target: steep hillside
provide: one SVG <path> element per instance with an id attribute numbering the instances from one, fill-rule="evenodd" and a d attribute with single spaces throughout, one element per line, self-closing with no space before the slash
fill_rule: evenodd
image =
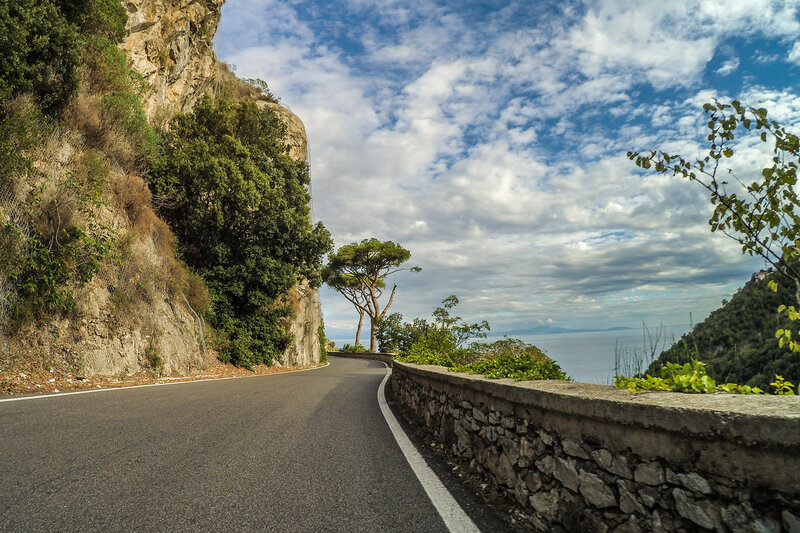
<path id="1" fill-rule="evenodd" d="M 145 173 L 157 156 L 156 133 L 148 124 L 164 126 L 175 112 L 189 112 L 203 96 L 234 90 L 238 97 L 262 98 L 288 126 L 287 138 L 292 158 L 305 159 L 305 132 L 300 119 L 232 76 L 226 66 L 218 64 L 211 48 L 223 1 L 127 0 L 121 15 L 112 0 L 62 3 L 63 15 L 81 31 L 84 47 L 70 45 L 70 29 L 63 30 L 68 50 L 84 50 L 74 95 L 51 113 L 33 79 L 33 99 L 22 88 L 1 93 L 0 152 L 7 162 L 0 170 L 0 349 L 0 374 L 52 371 L 78 375 L 128 375 L 143 372 L 164 375 L 183 375 L 201 371 L 216 359 L 205 317 L 213 300 L 202 279 L 191 273 L 177 256 L 172 231 L 155 212 Z M 303 280 L 283 298 L 294 312 L 284 326 L 295 338 L 281 359 L 282 365 L 304 364 L 319 361 L 320 309 L 316 290 Z M 54 8 L 28 0 L 21 0 L 19 10 L 49 9 L 48 16 L 59 17 Z M 12 12 L 10 21 L 0 20 L 0 24 L 14 24 L 28 14 Z"/>
<path id="2" fill-rule="evenodd" d="M 708 318 L 695 326 L 691 332 L 685 335 L 671 348 L 662 353 L 649 367 L 648 373 L 657 375 L 664 362 L 686 362 L 692 358 L 708 363 L 708 373 L 719 383 L 731 382 L 759 387 L 765 390 L 770 390 L 769 384 L 777 373 L 795 384 L 800 383 L 800 355 L 779 347 L 774 332 L 780 328 L 789 327 L 789 323 L 777 314 L 777 307 L 782 304 L 790 305 L 795 301 L 793 283 L 778 273 L 763 273 L 755 276 L 720 308 L 710 314 Z M 770 290 L 767 285 L 772 278 L 778 283 L 779 290 L 777 294 Z"/>

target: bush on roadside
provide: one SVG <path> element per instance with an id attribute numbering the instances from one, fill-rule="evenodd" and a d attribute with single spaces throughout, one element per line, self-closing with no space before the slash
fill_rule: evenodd
<path id="1" fill-rule="evenodd" d="M 451 313 L 458 301 L 454 295 L 443 300 L 443 305 L 434 310 L 435 321 L 429 325 L 424 319 L 417 319 L 411 323 L 402 324 L 400 315 L 393 316 L 389 321 L 384 322 L 382 331 L 384 340 L 404 345 L 410 339 L 416 339 L 394 359 L 407 363 L 444 366 L 453 371 L 484 375 L 490 378 L 509 378 L 520 380 L 554 379 L 561 380 L 569 379 L 559 366 L 538 348 L 517 339 L 504 338 L 491 343 L 473 342 L 465 347 L 464 342 L 470 338 L 486 336 L 485 331 L 490 328 L 486 322 L 469 324 Z"/>
<path id="2" fill-rule="evenodd" d="M 350 344 L 344 344 L 339 351 L 346 353 L 367 353 L 368 351 L 363 345 L 359 344 L 352 345 Z"/>

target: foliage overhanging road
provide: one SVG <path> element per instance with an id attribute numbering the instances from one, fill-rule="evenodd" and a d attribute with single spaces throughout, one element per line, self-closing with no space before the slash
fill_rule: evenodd
<path id="1" fill-rule="evenodd" d="M 380 412 L 375 393 L 385 373 L 383 363 L 336 358 L 330 367 L 307 372 L 122 390 L 0 403 L 0 530 L 9 531 L 445 531 L 445 526 L 403 457 Z"/>

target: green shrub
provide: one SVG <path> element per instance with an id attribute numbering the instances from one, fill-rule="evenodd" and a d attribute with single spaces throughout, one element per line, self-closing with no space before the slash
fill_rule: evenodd
<path id="1" fill-rule="evenodd" d="M 325 335 L 324 323 L 321 321 L 318 330 L 318 336 L 320 344 L 320 363 L 327 363 L 327 357 L 328 353 L 327 348 L 327 339 Z"/>
<path id="2" fill-rule="evenodd" d="M 763 392 L 760 388 L 732 383 L 717 385 L 715 380 L 707 375 L 705 363 L 695 360 L 685 364 L 667 363 L 661 368 L 661 377 L 655 377 L 648 374 L 644 378 L 638 377 L 615 376 L 615 386 L 619 388 L 625 388 L 632 393 L 637 393 L 645 390 L 666 391 L 672 391 L 688 393 L 709 393 L 722 392 L 744 394 L 762 394 Z"/>
<path id="3" fill-rule="evenodd" d="M 0 189 L 12 184 L 24 174 L 32 170 L 32 164 L 28 153 L 43 141 L 45 133 L 52 129 L 46 123 L 40 109 L 29 96 L 21 96 L 5 103 L 0 114 L 0 162 Z"/>
<path id="4" fill-rule="evenodd" d="M 438 353 L 422 345 L 416 344 L 402 356 L 395 357 L 399 360 L 408 363 L 419 364 L 436 365 L 440 366 L 451 367 L 455 364 L 449 355 Z"/>
<path id="5" fill-rule="evenodd" d="M 341 352 L 348 353 L 367 353 L 368 351 L 363 345 L 359 344 L 352 345 L 350 344 L 344 344 L 340 350 Z"/>
<path id="6" fill-rule="evenodd" d="M 569 379 L 556 362 L 548 358 L 543 359 L 534 354 L 510 355 L 506 354 L 495 357 L 484 359 L 464 365 L 455 365 L 449 369 L 455 372 L 467 372 L 473 374 L 482 374 L 491 379 L 506 378 L 511 378 L 518 381 L 525 380 L 542 380 L 546 379 L 563 380 Z"/>
<path id="7" fill-rule="evenodd" d="M 127 21 L 127 12 L 121 3 L 117 0 L 59 0 L 58 5 L 66 19 L 77 26 L 83 35 L 101 35 L 115 42 L 121 42 L 125 36 L 125 29 Z"/>
<path id="8" fill-rule="evenodd" d="M 98 160 L 96 155 L 88 153 L 76 170 L 69 173 L 66 178 L 50 188 L 45 196 L 42 188 L 28 199 L 31 209 L 40 212 L 30 235 L 17 241 L 18 253 L 7 272 L 8 276 L 14 283 L 16 294 L 13 315 L 16 321 L 24 321 L 30 318 L 41 319 L 50 314 L 70 313 L 75 307 L 73 289 L 83 285 L 92 279 L 111 250 L 113 245 L 110 229 L 97 222 L 97 211 L 103 205 L 100 200 L 99 189 L 107 172 L 104 162 Z M 73 217 L 78 213 L 84 216 L 77 222 Z M 15 230 L 7 224 L 6 232 Z"/>
<path id="9" fill-rule="evenodd" d="M 88 132 L 99 137 L 91 140 L 101 145 L 105 151 L 113 153 L 119 159 L 141 169 L 149 168 L 160 154 L 160 140 L 158 135 L 148 122 L 140 97 L 148 87 L 140 74 L 128 68 L 126 56 L 117 47 L 115 42 L 102 35 L 87 37 L 86 67 L 91 84 L 90 91 L 100 97 L 100 130 L 96 132 Z"/>
<path id="10" fill-rule="evenodd" d="M 490 379 L 509 378 L 518 380 L 569 379 L 557 364 L 535 347 L 514 339 L 505 339 L 489 344 L 474 344 L 472 349 L 468 351 L 474 361 L 464 364 L 457 364 L 450 355 L 439 353 L 419 344 L 414 345 L 405 355 L 396 357 L 397 360 L 408 363 L 434 365 L 448 367 L 450 371 L 484 375 Z"/>
<path id="11" fill-rule="evenodd" d="M 161 375 L 165 369 L 165 362 L 157 351 L 152 340 L 145 349 L 144 355 L 146 364 L 158 375 Z"/>
<path id="12" fill-rule="evenodd" d="M 34 94 L 45 113 L 55 115 L 77 91 L 79 83 L 78 68 L 81 56 L 81 40 L 75 25 L 70 23 L 54 3 L 48 0 L 5 0 L 0 3 L 0 105 L 13 97 L 26 93 Z"/>

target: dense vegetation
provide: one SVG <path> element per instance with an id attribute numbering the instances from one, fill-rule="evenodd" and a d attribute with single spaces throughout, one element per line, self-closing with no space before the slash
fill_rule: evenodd
<path id="1" fill-rule="evenodd" d="M 6 324 L 13 327 L 32 318 L 41 319 L 53 314 L 68 313 L 75 307 L 74 291 L 92 279 L 112 251 L 111 231 L 99 221 L 98 212 L 106 203 L 101 191 L 107 186 L 110 167 L 102 152 L 110 137 L 107 130 L 90 136 L 84 121 L 75 118 L 93 113 L 99 115 L 113 108 L 116 113 L 106 117 L 108 127 L 125 127 L 125 121 L 138 116 L 141 120 L 135 125 L 153 135 L 140 111 L 124 56 L 115 47 L 124 34 L 126 15 L 124 8 L 115 0 L 93 0 L 81 2 L 22 1 L 0 3 L 0 160 L 0 196 L 3 206 L 0 222 L 0 316 L 12 319 Z M 67 170 L 45 177 L 33 165 L 34 161 L 52 159 L 62 136 L 59 126 L 77 131 L 86 136 L 84 149 Z M 79 87 L 84 99 L 91 98 L 94 104 L 78 108 Z"/>
<path id="2" fill-rule="evenodd" d="M 488 322 L 468 323 L 452 311 L 459 302 L 457 296 L 452 295 L 442 300 L 442 305 L 434 309 L 432 323 L 419 317 L 410 323 L 404 323 L 400 314 L 394 313 L 379 323 L 378 334 L 381 351 L 399 351 L 398 360 L 411 363 L 445 366 L 452 371 L 482 374 L 490 378 L 511 378 L 519 380 L 554 379 L 569 379 L 557 364 L 536 347 L 520 340 L 506 338 L 490 343 L 470 341 L 476 338 L 485 338 L 490 328 Z"/>
<path id="3" fill-rule="evenodd" d="M 71 10 L 63 11 L 55 3 L 45 0 L 2 0 L 0 4 L 0 101 L 5 102 L 21 94 L 34 94 L 38 103 L 46 113 L 53 114 L 62 109 L 77 91 L 79 80 L 78 67 L 81 61 L 82 42 L 75 19 L 69 20 L 69 15 L 78 15 Z"/>
<path id="4" fill-rule="evenodd" d="M 733 382 L 769 390 L 769 385 L 777 374 L 794 383 L 800 382 L 800 357 L 795 353 L 781 348 L 775 334 L 775 330 L 789 326 L 789 319 L 777 313 L 778 305 L 794 300 L 793 283 L 780 273 L 775 272 L 762 281 L 754 277 L 727 302 L 657 358 L 648 368 L 647 373 L 656 376 L 660 375 L 660 369 L 668 362 L 686 364 L 693 359 L 705 362 L 708 375 L 720 383 Z M 771 291 L 768 287 L 769 280 L 777 281 L 778 293 Z"/>
<path id="5" fill-rule="evenodd" d="M 321 258 L 331 245 L 329 234 L 320 223 L 313 227 L 309 218 L 308 169 L 306 163 L 291 160 L 285 140 L 286 127 L 273 111 L 259 109 L 253 101 L 214 100 L 206 99 L 197 104 L 193 114 L 176 116 L 165 135 L 165 154 L 154 166 L 148 177 L 151 186 L 163 205 L 162 211 L 177 236 L 181 257 L 206 280 L 212 292 L 213 304 L 212 324 L 227 335 L 220 344 L 220 359 L 242 366 L 271 363 L 283 353 L 292 340 L 282 321 L 291 311 L 281 299 L 302 275 L 317 287 L 320 282 Z"/>

